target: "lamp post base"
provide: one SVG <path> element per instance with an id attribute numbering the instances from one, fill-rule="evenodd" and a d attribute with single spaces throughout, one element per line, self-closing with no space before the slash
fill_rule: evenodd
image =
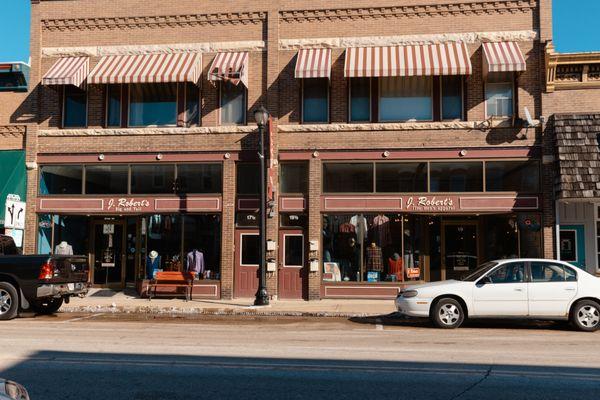
<path id="1" fill-rule="evenodd" d="M 266 289 L 262 288 L 264 289 L 258 289 L 260 290 L 256 293 L 256 297 L 254 303 L 255 306 L 264 306 L 269 305 L 269 297 Z"/>

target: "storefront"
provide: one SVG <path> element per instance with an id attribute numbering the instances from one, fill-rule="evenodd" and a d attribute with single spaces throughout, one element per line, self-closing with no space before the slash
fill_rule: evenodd
<path id="1" fill-rule="evenodd" d="M 49 254 L 87 254 L 92 265 L 90 280 L 94 286 L 119 289 L 135 286 L 140 294 L 144 294 L 153 270 L 199 272 L 194 287 L 194 297 L 220 298 L 221 260 L 222 165 L 218 163 L 187 163 L 183 164 L 82 164 L 44 165 L 40 167 L 40 195 L 37 204 L 39 226 L 38 252 Z"/>

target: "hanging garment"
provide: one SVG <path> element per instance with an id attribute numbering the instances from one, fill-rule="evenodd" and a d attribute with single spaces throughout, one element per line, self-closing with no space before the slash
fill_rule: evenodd
<path id="1" fill-rule="evenodd" d="M 403 261 L 400 257 L 396 260 L 392 258 L 388 258 L 389 270 L 389 274 L 391 275 L 395 275 L 397 280 L 402 281 L 404 281 L 403 262 Z"/>
<path id="2" fill-rule="evenodd" d="M 155 274 L 155 272 L 159 270 L 161 265 L 161 258 L 162 257 L 158 256 L 154 259 L 148 256 L 146 260 L 146 264 L 147 278 L 149 279 L 153 279 Z"/>
<path id="3" fill-rule="evenodd" d="M 368 224 L 366 218 L 363 216 L 356 215 L 351 218 L 350 223 L 351 224 L 355 227 L 355 230 L 360 240 L 360 236 L 362 233 L 362 239 L 365 240 L 368 236 Z"/>
<path id="4" fill-rule="evenodd" d="M 195 272 L 198 277 L 202 275 L 205 270 L 204 255 L 203 253 L 199 251 L 194 249 L 188 253 L 186 257 L 187 261 L 187 272 Z"/>
<path id="5" fill-rule="evenodd" d="M 158 240 L 162 238 L 163 229 L 162 224 L 162 219 L 161 215 L 153 215 L 150 217 L 149 226 L 149 232 L 148 236 L 152 239 L 154 239 Z"/>
<path id="6" fill-rule="evenodd" d="M 388 246 L 391 242 L 390 225 L 390 220 L 387 216 L 383 215 L 377 215 L 373 220 L 373 230 L 378 241 L 380 246 L 384 247 Z"/>
<path id="7" fill-rule="evenodd" d="M 384 268 L 383 265 L 382 252 L 381 248 L 377 246 L 374 247 L 369 245 L 366 249 L 367 257 L 367 271 L 374 271 L 383 272 Z"/>
<path id="8" fill-rule="evenodd" d="M 356 231 L 356 229 L 355 225 L 348 223 L 344 223 L 339 226 L 339 233 L 355 233 Z"/>
<path id="9" fill-rule="evenodd" d="M 72 246 L 68 244 L 69 243 L 63 241 L 55 247 L 55 255 L 74 255 Z"/>

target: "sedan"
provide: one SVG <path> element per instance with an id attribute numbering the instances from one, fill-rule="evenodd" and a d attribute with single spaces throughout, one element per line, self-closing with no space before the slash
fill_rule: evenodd
<path id="1" fill-rule="evenodd" d="M 472 273 L 461 280 L 451 280 L 418 285 L 402 290 L 396 299 L 396 309 L 402 314 L 413 317 L 428 317 L 438 328 L 458 328 L 468 318 L 507 318 L 561 320 L 570 320 L 575 327 L 584 331 L 594 331 L 600 328 L 600 279 L 566 262 L 542 259 L 506 259 L 486 263 Z"/>

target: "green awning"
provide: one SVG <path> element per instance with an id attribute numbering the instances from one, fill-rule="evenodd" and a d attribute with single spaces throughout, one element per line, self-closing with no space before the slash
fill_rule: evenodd
<path id="1" fill-rule="evenodd" d="M 0 151 L 0 226 L 4 226 L 5 208 L 5 204 L 7 195 L 12 194 L 19 195 L 22 201 L 26 201 L 26 193 L 27 187 L 26 178 L 25 151 Z"/>

